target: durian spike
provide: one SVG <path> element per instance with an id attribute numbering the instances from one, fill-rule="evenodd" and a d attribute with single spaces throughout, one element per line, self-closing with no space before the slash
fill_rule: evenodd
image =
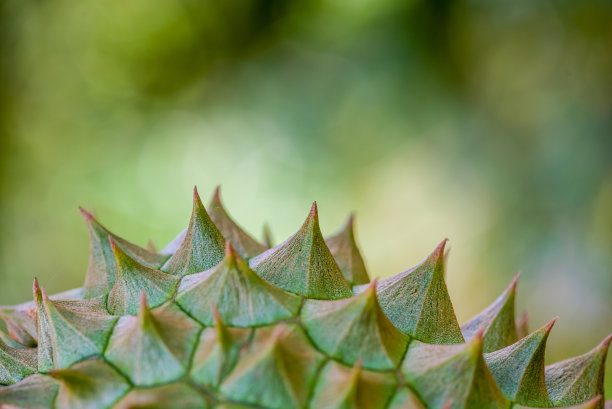
<path id="1" fill-rule="evenodd" d="M 381 307 L 394 325 L 404 333 L 424 342 L 442 344 L 462 343 L 463 339 L 446 286 L 443 275 L 443 253 L 448 239 L 444 239 L 422 263 L 411 269 L 391 277 L 381 280 L 378 286 L 378 297 Z M 355 287 L 356 292 L 362 290 L 364 286 Z"/>
<path id="2" fill-rule="evenodd" d="M 606 357 L 612 338 L 612 334 L 610 334 L 598 345 L 590 351 L 582 355 L 572 358 L 550 365 L 545 368 L 545 374 L 546 384 L 550 398 L 554 405 L 558 406 L 579 404 L 587 398 L 593 398 L 604 393 L 604 373 Z M 604 403 L 600 403 L 598 407 L 601 408 Z"/>
<path id="3" fill-rule="evenodd" d="M 352 365 L 360 360 L 365 368 L 377 370 L 388 370 L 396 368 L 399 364 L 408 344 L 409 337 L 397 329 L 386 316 L 378 303 L 376 290 L 378 281 L 374 280 L 362 293 L 347 299 L 335 300 L 306 300 L 302 308 L 301 315 L 302 324 L 315 344 L 329 355 L 336 358 L 345 364 Z"/>
<path id="4" fill-rule="evenodd" d="M 26 376 L 37 371 L 37 365 L 36 350 L 33 348 L 15 348 L 6 344 L 3 340 L 0 339 L 0 385 L 8 385 L 18 382 Z"/>
<path id="5" fill-rule="evenodd" d="M 484 329 L 480 329 L 469 342 L 463 344 L 443 345 L 427 344 L 416 341 L 412 342 L 402 364 L 402 371 L 409 385 L 413 387 L 428 407 L 437 408 L 441 407 L 445 400 L 449 398 L 453 400 L 452 408 L 479 408 L 483 407 L 501 409 L 507 409 L 508 401 L 499 388 L 488 369 L 482 355 Z"/>
<path id="6" fill-rule="evenodd" d="M 179 277 L 186 275 L 204 271 L 215 266 L 222 260 L 225 240 L 217 227 L 213 222 L 206 211 L 202 203 L 196 187 L 194 187 L 192 213 L 185 237 L 176 251 L 164 265 L 160 270 Z"/>
<path id="7" fill-rule="evenodd" d="M 229 241 L 227 241 L 225 255 L 221 263 L 208 271 L 187 276 L 183 278 L 179 286 L 175 300 L 183 309 L 204 325 L 210 325 L 214 324 L 213 306 L 217 305 L 219 313 L 225 323 L 231 326 L 246 327 L 273 323 L 279 320 L 289 318 L 296 315 L 302 303 L 300 297 L 282 290 L 267 282 L 252 271 L 247 262 L 238 255 Z M 231 303 L 223 300 L 234 300 Z"/>
<path id="8" fill-rule="evenodd" d="M 44 372 L 54 369 L 65 368 L 87 357 L 101 354 L 104 349 L 110 333 L 117 319 L 107 313 L 104 300 L 100 298 L 81 300 L 51 300 L 35 278 L 33 285 L 34 298 L 36 302 L 36 318 L 39 336 L 38 351 L 38 371 Z"/>
<path id="9" fill-rule="evenodd" d="M 231 372 L 221 385 L 220 390 L 224 396 L 232 396 L 233 400 L 265 407 L 271 409 L 302 408 L 306 406 L 310 390 L 317 374 L 320 366 L 324 360 L 323 356 L 314 350 L 301 330 L 295 325 L 280 323 L 272 330 L 268 327 L 257 329 L 253 341 L 249 347 L 248 353 Z"/>
<path id="10" fill-rule="evenodd" d="M 547 391 L 545 381 L 545 354 L 546 344 L 550 331 L 558 318 L 554 318 L 540 329 L 509 346 L 494 352 L 485 354 L 485 360 L 491 373 L 506 396 L 515 403 L 528 406 L 545 407 L 552 406 Z"/>
<path id="11" fill-rule="evenodd" d="M 6 326 L 9 337 L 16 342 L 27 347 L 36 347 L 38 335 L 37 334 L 35 318 L 35 314 L 31 314 L 31 309 L 21 305 L 12 307 L 0 307 L 0 320 L 2 320 Z"/>
<path id="12" fill-rule="evenodd" d="M 60 381 L 60 387 L 56 400 L 55 407 L 65 409 L 81 409 L 106 408 L 113 404 L 116 400 L 130 389 L 129 383 L 117 371 L 102 360 L 84 360 L 67 369 L 59 369 L 49 372 L 50 376 Z"/>
<path id="13" fill-rule="evenodd" d="M 257 241 L 239 226 L 229 215 L 222 203 L 220 191 L 220 186 L 217 186 L 209 205 L 209 214 L 211 219 L 218 228 L 225 239 L 231 242 L 241 256 L 247 258 L 253 257 L 264 252 L 266 247 Z"/>
<path id="14" fill-rule="evenodd" d="M 362 257 L 355 241 L 354 230 L 354 213 L 351 213 L 347 222 L 341 230 L 335 234 L 326 238 L 325 241 L 330 251 L 337 263 L 347 281 L 353 285 L 367 284 L 370 280 Z"/>
<path id="15" fill-rule="evenodd" d="M 59 386 L 59 382 L 48 376 L 40 374 L 33 374 L 28 376 L 18 383 L 12 385 L 0 387 L 0 407 L 8 409 L 41 409 L 56 408 L 55 401 Z"/>
<path id="16" fill-rule="evenodd" d="M 112 233 L 98 222 L 91 213 L 80 207 L 78 208 L 84 219 L 88 228 L 90 240 L 90 251 L 89 262 L 84 287 L 84 297 L 89 298 L 107 295 L 114 284 L 116 265 L 108 238 L 110 235 L 118 245 L 131 257 L 135 259 L 140 263 L 151 268 L 159 268 L 168 259 L 166 255 L 157 254 L 127 241 Z"/>
<path id="17" fill-rule="evenodd" d="M 281 244 L 250 260 L 250 265 L 257 274 L 269 282 L 289 292 L 310 298 L 319 299 L 335 299 L 348 297 L 352 295 L 351 287 L 344 277 L 325 242 L 319 227 L 317 204 L 314 201 L 308 216 L 298 232 Z"/>
<path id="18" fill-rule="evenodd" d="M 106 359 L 115 366 L 135 384 L 139 386 L 152 386 L 177 379 L 185 375 L 191 354 L 196 344 L 201 327 L 184 313 L 179 307 L 172 303 L 167 303 L 153 310 L 149 308 L 148 296 L 143 293 L 139 296 L 137 316 L 124 316 L 118 322 L 111 336 L 104 354 Z"/>
<path id="19" fill-rule="evenodd" d="M 461 327 L 462 334 L 466 340 L 469 340 L 476 328 L 485 328 L 484 351 L 486 353 L 495 351 L 505 347 L 517 341 L 517 337 L 515 319 L 515 299 L 516 289 L 520 273 L 517 273 L 508 287 L 492 304 Z"/>
<path id="20" fill-rule="evenodd" d="M 123 251 L 121 247 L 116 244 L 113 238 L 109 236 L 109 240 L 115 259 L 115 264 L 117 269 L 115 274 L 116 278 L 115 282 L 108 296 L 107 305 L 110 312 L 115 315 L 136 314 L 138 310 L 138 301 L 142 291 L 146 293 L 150 304 L 154 307 L 160 305 L 169 299 L 175 291 L 179 281 L 179 277 L 142 265 Z"/>
<path id="21" fill-rule="evenodd" d="M 235 328 L 228 328 L 223 321 L 219 313 L 216 304 L 213 308 L 214 328 L 205 328 L 200 335 L 198 344 L 192 360 L 190 375 L 191 379 L 199 385 L 217 387 L 235 365 L 244 350 L 243 347 L 249 338 L 251 333 L 251 329 Z"/>

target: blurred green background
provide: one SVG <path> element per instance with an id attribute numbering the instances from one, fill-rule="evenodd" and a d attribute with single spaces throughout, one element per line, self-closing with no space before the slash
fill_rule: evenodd
<path id="1" fill-rule="evenodd" d="M 143 245 L 151 238 L 160 248 L 187 224 L 194 183 L 206 197 L 221 183 L 227 208 L 246 229 L 259 238 L 264 220 L 270 222 L 277 243 L 299 228 L 313 200 L 318 200 L 324 234 L 338 229 L 351 209 L 357 212 L 358 236 L 372 276 L 382 277 L 403 271 L 422 260 L 442 238 L 449 237 L 452 249 L 447 279 L 458 317 L 462 322 L 490 303 L 507 285 L 517 270 L 522 272 L 517 308 L 530 310 L 532 329 L 560 315 L 549 344 L 550 362 L 589 350 L 612 330 L 612 3 L 608 1 L 400 0 L 318 0 L 314 1 L 238 0 L 219 2 L 196 0 L 121 1 L 7 0 L 0 2 L 0 193 L 0 305 L 28 300 L 34 275 L 52 292 L 81 285 L 87 264 L 88 238 L 76 205 L 94 209 L 102 222 L 114 232 Z M 612 393 L 612 376 L 608 376 L 608 394 Z"/>

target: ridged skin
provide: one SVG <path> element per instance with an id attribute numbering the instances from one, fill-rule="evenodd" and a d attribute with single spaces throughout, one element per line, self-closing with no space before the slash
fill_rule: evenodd
<path id="1" fill-rule="evenodd" d="M 223 206 L 218 188 L 212 200 L 210 217 L 194 190 L 193 212 L 187 228 L 159 254 L 134 245 L 107 230 L 89 213 L 82 211 L 90 233 L 90 263 L 84 288 L 49 296 L 35 280 L 34 301 L 14 306 L 0 307 L 0 316 L 8 332 L 0 331 L 0 409 L 163 409 L 501 409 L 537 407 L 562 407 L 580 409 L 603 409 L 604 364 L 612 335 L 588 353 L 547 367 L 544 362 L 545 346 L 554 320 L 529 335 L 525 318 L 515 319 L 514 302 L 518 276 L 496 301 L 461 327 L 456 320 L 444 280 L 444 240 L 421 264 L 385 280 L 371 283 L 353 233 L 353 216 L 340 232 L 325 239 L 320 232 L 316 202 L 298 232 L 274 248 L 257 242 L 233 221 Z"/>

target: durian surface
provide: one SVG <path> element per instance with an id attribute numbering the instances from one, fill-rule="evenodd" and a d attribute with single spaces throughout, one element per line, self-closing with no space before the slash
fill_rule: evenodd
<path id="1" fill-rule="evenodd" d="M 353 216 L 338 233 L 325 239 L 320 232 L 316 202 L 298 232 L 274 248 L 267 236 L 263 245 L 241 229 L 224 209 L 217 189 L 206 211 L 195 189 L 189 226 L 161 251 L 137 246 L 105 229 L 91 214 L 81 209 L 90 235 L 90 257 L 84 287 L 48 297 L 43 287 L 34 279 L 34 300 L 20 305 L 0 307 L 0 316 L 7 329 L 0 334 L 0 408 L 47 409 L 165 408 L 182 409 L 500 409 L 538 407 L 604 408 L 603 393 L 604 364 L 612 335 L 581 356 L 546 366 L 544 360 L 546 342 L 556 319 L 529 333 L 526 317 L 515 318 L 515 298 L 518 276 L 490 306 L 462 326 L 458 325 L 444 280 L 445 239 L 421 264 L 387 279 L 371 281 L 354 237 Z"/>

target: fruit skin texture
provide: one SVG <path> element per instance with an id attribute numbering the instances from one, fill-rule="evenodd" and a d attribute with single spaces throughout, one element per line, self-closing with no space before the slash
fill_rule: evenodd
<path id="1" fill-rule="evenodd" d="M 0 308 L 0 317 L 7 330 L 0 330 L 0 409 L 126 409 L 130 408 L 223 409 L 499 409 L 542 407 L 562 407 L 578 409 L 603 409 L 604 366 L 612 335 L 586 354 L 547 366 L 543 362 L 547 340 L 556 319 L 529 334 L 526 316 L 515 319 L 515 298 L 518 276 L 492 304 L 461 327 L 457 321 L 444 280 L 445 239 L 422 263 L 393 277 L 371 282 L 355 239 L 353 215 L 339 232 L 324 239 L 320 229 L 316 201 L 298 232 L 272 249 L 268 231 L 265 245 L 253 238 L 228 215 L 217 187 L 207 211 L 194 188 L 193 209 L 187 228 L 159 253 L 131 243 L 106 229 L 89 213 L 81 209 L 89 231 L 90 257 L 84 288 L 49 296 L 34 279 L 34 301 Z"/>

